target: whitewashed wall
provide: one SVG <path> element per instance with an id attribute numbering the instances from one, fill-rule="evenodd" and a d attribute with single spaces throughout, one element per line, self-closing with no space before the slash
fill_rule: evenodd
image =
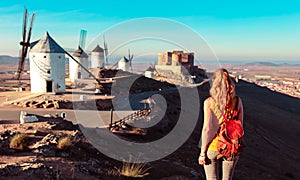
<path id="1" fill-rule="evenodd" d="M 91 68 L 99 68 L 97 67 L 103 68 L 104 66 L 104 53 L 102 52 L 92 52 L 91 55 Z"/>
<path id="2" fill-rule="evenodd" d="M 29 53 L 30 65 L 30 72 L 31 92 L 34 93 L 42 93 L 47 92 L 47 81 L 52 81 L 52 92 L 57 93 L 62 93 L 66 91 L 65 78 L 65 55 L 62 53 Z"/>
<path id="3" fill-rule="evenodd" d="M 87 70 L 88 68 L 88 57 L 81 57 L 81 63 Z M 88 71 L 87 73 L 82 67 L 81 69 L 81 78 L 84 79 L 88 79 L 89 75 Z"/>
<path id="4" fill-rule="evenodd" d="M 153 79 L 154 77 L 154 72 L 152 71 L 145 71 L 145 77 Z"/>
<path id="5" fill-rule="evenodd" d="M 76 79 L 78 79 L 79 66 L 73 59 L 69 59 L 69 77 L 71 81 L 72 82 L 74 83 Z M 76 60 L 80 62 L 80 57 L 74 57 Z"/>
<path id="6" fill-rule="evenodd" d="M 129 71 L 130 70 L 130 66 L 129 62 L 124 61 L 120 60 L 118 63 L 118 69 L 125 71 Z"/>

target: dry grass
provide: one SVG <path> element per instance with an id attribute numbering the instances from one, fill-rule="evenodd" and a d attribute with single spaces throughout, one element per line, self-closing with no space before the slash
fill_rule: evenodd
<path id="1" fill-rule="evenodd" d="M 13 136 L 10 142 L 10 143 L 9 147 L 13 149 L 23 150 L 27 148 L 28 146 L 28 142 L 29 138 L 27 134 L 25 133 L 17 133 L 17 134 Z"/>
<path id="2" fill-rule="evenodd" d="M 68 136 L 64 136 L 66 137 L 63 137 L 59 139 L 57 144 L 57 148 L 62 150 L 65 149 L 66 149 L 72 146 L 72 141 L 70 137 Z"/>
<path id="3" fill-rule="evenodd" d="M 118 174 L 124 176 L 128 177 L 132 177 L 141 178 L 146 176 L 150 174 L 147 171 L 151 168 L 146 168 L 145 165 L 147 164 L 143 163 L 138 163 L 124 162 L 122 167 L 120 168 L 122 169 L 117 169 Z"/>

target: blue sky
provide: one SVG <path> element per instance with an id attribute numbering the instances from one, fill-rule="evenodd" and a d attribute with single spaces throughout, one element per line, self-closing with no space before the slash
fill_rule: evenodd
<path id="1" fill-rule="evenodd" d="M 290 61 L 300 61 L 300 1 L 296 0 L 292 0 L 284 1 L 280 0 L 276 1 L 266 0 L 239 1 L 235 0 L 229 1 L 214 0 L 210 1 L 161 1 L 156 0 L 148 1 L 105 1 L 93 0 L 77 1 L 55 0 L 44 2 L 33 0 L 12 0 L 8 1 L 2 1 L 0 7 L 0 32 L 1 36 L 0 55 L 8 54 L 16 57 L 20 48 L 18 43 L 21 39 L 21 30 L 23 11 L 25 5 L 30 13 L 36 12 L 32 40 L 40 39 L 47 30 L 56 41 L 64 47 L 74 47 L 74 44 L 78 44 L 79 34 L 81 29 L 87 29 L 87 44 L 100 34 L 116 24 L 137 18 L 150 17 L 166 18 L 177 21 L 187 26 L 202 36 L 221 60 Z"/>

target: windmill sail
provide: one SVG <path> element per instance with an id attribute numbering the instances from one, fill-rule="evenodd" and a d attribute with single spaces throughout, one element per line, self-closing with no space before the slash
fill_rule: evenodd
<path id="1" fill-rule="evenodd" d="M 131 70 L 132 74 L 133 72 L 132 63 L 133 55 L 130 54 L 130 49 L 128 49 L 128 55 L 129 53 L 128 57 L 129 63 Z"/>
<path id="2" fill-rule="evenodd" d="M 85 49 L 86 39 L 87 31 L 82 29 L 80 32 L 79 45 L 82 49 Z"/>
<path id="3" fill-rule="evenodd" d="M 107 65 L 108 63 L 108 52 L 107 43 L 105 41 L 105 36 L 103 36 L 104 43 L 104 47 L 105 61 Z"/>
<path id="4" fill-rule="evenodd" d="M 27 26 L 28 12 L 26 8 L 24 10 L 23 27 L 22 38 L 22 42 L 21 40 L 20 44 L 22 47 L 21 55 L 20 57 L 18 69 L 17 74 L 17 80 L 20 80 L 22 71 L 23 71 L 24 67 L 25 57 L 26 59 L 28 48 L 30 45 L 30 40 L 32 31 L 33 23 L 35 15 L 35 13 L 32 14 L 30 21 L 30 25 L 28 35 L 26 39 L 27 32 L 26 31 Z"/>

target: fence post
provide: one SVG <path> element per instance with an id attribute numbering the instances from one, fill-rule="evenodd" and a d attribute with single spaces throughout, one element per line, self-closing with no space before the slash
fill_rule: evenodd
<path id="1" fill-rule="evenodd" d="M 112 127 L 113 115 L 113 107 L 110 111 L 110 122 L 109 129 L 110 131 Z"/>

